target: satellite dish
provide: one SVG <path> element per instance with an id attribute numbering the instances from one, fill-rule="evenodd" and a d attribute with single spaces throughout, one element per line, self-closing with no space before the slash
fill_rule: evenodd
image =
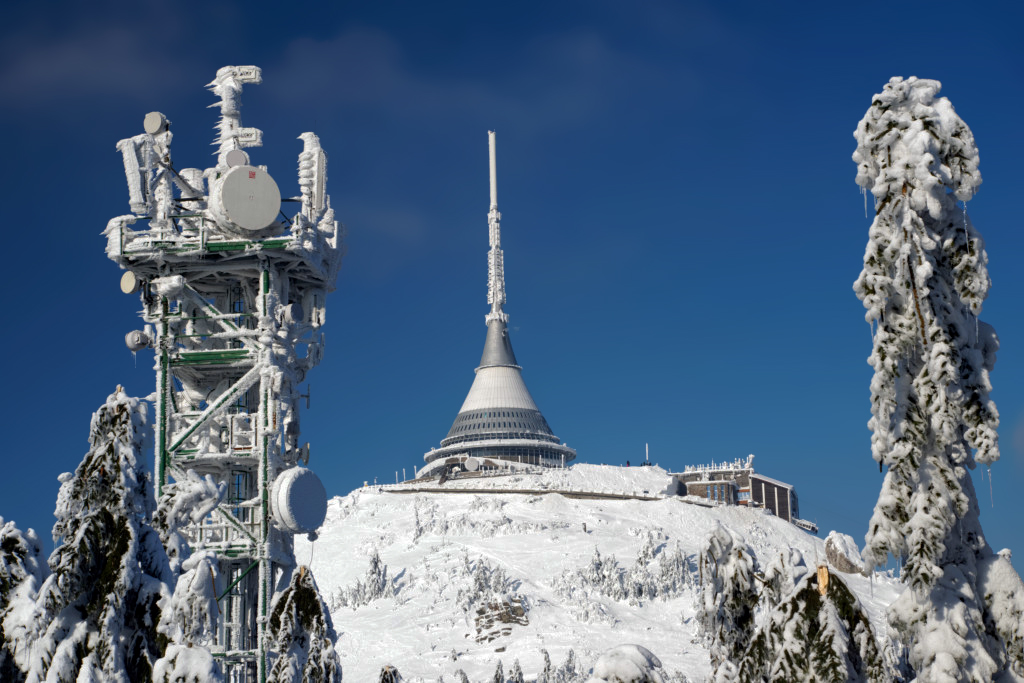
<path id="1" fill-rule="evenodd" d="M 155 135 L 164 131 L 168 124 L 165 116 L 159 112 L 149 112 L 144 119 L 144 129 L 147 134 Z"/>
<path id="2" fill-rule="evenodd" d="M 247 165 L 249 162 L 249 157 L 242 149 L 234 149 L 227 152 L 225 159 L 227 166 L 232 167 Z"/>
<path id="3" fill-rule="evenodd" d="M 464 462 L 465 469 L 470 472 L 474 472 L 478 470 L 480 466 L 480 462 L 477 458 L 469 457 Z"/>
<path id="4" fill-rule="evenodd" d="M 153 340 L 143 331 L 136 330 L 126 334 L 125 339 L 126 346 L 133 352 L 137 352 L 151 345 Z"/>
<path id="5" fill-rule="evenodd" d="M 280 528 L 294 534 L 307 534 L 316 532 L 326 518 L 327 504 L 326 492 L 320 480 L 314 472 L 303 467 L 296 466 L 281 473 L 274 482 L 271 491 L 271 507 L 274 520 Z"/>
<path id="6" fill-rule="evenodd" d="M 131 271 L 127 271 L 122 276 L 120 280 L 120 287 L 122 292 L 126 294 L 132 294 L 139 290 L 142 281 Z"/>
<path id="7" fill-rule="evenodd" d="M 231 167 L 211 188 L 210 209 L 214 217 L 220 225 L 248 237 L 257 238 L 265 236 L 265 229 L 274 224 L 281 208 L 281 196 L 277 184 L 266 171 L 260 168 L 247 165 Z"/>

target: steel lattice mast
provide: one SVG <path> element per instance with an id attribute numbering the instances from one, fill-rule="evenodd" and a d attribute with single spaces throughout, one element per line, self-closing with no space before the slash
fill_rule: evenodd
<path id="1" fill-rule="evenodd" d="M 503 310 L 506 299 L 504 275 L 503 254 L 500 241 L 500 223 L 501 215 L 498 210 L 497 199 L 496 154 L 496 140 L 494 131 L 489 131 L 490 207 L 488 215 L 489 235 L 490 248 L 488 254 L 489 277 L 488 286 L 488 302 L 492 308 L 485 321 L 489 324 L 493 320 L 507 322 L 508 316 Z"/>
<path id="2" fill-rule="evenodd" d="M 109 221 L 107 255 L 126 270 L 121 289 L 140 293 L 146 327 L 125 337 L 132 351 L 151 346 L 156 352 L 155 472 L 157 496 L 193 472 L 212 476 L 225 492 L 212 513 L 185 530 L 190 546 L 211 549 L 218 555 L 220 623 L 213 649 L 223 662 L 227 681 L 264 681 L 267 673 L 267 617 L 276 587 L 285 585 L 295 564 L 292 534 L 316 532 L 326 511 L 326 495 L 317 477 L 298 463 L 309 461 L 309 447 L 299 443 L 299 417 L 300 385 L 322 356 L 325 298 L 334 285 L 342 254 L 338 226 L 325 191 L 326 157 L 315 134 L 303 133 L 299 165 L 300 212 L 285 219 L 278 187 L 263 166 L 251 165 L 246 149 L 262 146 L 262 131 L 240 126 L 240 97 L 243 85 L 262 82 L 258 67 L 223 67 L 209 87 L 220 99 L 216 166 L 205 169 L 175 169 L 170 158 L 170 123 L 156 111 L 146 116 L 143 134 L 121 141 L 132 213 Z"/>

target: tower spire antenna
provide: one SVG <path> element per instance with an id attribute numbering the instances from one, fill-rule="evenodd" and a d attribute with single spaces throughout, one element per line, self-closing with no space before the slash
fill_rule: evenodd
<path id="1" fill-rule="evenodd" d="M 488 302 L 491 306 L 491 310 L 485 318 L 487 325 L 496 319 L 507 323 L 508 317 L 503 309 L 506 299 L 503 263 L 503 254 L 500 242 L 500 214 L 497 203 L 496 150 L 496 137 L 494 131 L 488 131 L 489 145 L 490 193 L 490 207 L 488 215 L 489 237 L 488 268 L 489 272 L 488 289 Z"/>
<path id="2" fill-rule="evenodd" d="M 424 460 L 441 468 L 450 468 L 458 461 L 469 469 L 499 467 L 503 461 L 552 467 L 562 466 L 576 458 L 576 451 L 563 443 L 553 432 L 524 383 L 510 340 L 506 314 L 503 309 L 506 299 L 500 232 L 500 215 L 497 202 L 496 139 L 494 131 L 488 131 L 490 185 L 488 275 L 488 301 L 491 309 L 486 316 L 487 330 L 483 351 L 471 388 L 447 436 L 441 440 L 441 448 L 424 453 Z"/>

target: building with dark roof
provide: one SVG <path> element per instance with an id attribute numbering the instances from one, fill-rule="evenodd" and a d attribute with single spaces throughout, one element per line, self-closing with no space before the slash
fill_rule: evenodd
<path id="1" fill-rule="evenodd" d="M 754 455 L 749 455 L 746 461 L 736 460 L 730 463 L 712 463 L 708 465 L 687 466 L 683 472 L 671 473 L 685 490 L 685 495 L 702 498 L 711 503 L 757 507 L 771 511 L 774 515 L 813 533 L 817 533 L 817 527 L 814 523 L 801 519 L 797 494 L 793 486 L 756 472 L 753 466 Z"/>

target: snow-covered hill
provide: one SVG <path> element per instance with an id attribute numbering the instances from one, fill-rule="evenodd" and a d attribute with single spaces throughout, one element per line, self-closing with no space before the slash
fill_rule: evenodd
<path id="1" fill-rule="evenodd" d="M 626 468 L 580 464 L 564 470 L 449 481 L 439 488 L 436 480 L 360 489 L 330 502 L 327 519 L 315 544 L 297 538 L 296 555 L 300 563 L 308 562 L 332 611 L 346 681 L 374 682 L 383 664 L 394 664 L 408 681 L 456 681 L 459 668 L 473 681 L 490 680 L 500 659 L 506 673 L 519 661 L 528 682 L 543 669 L 545 649 L 554 668 L 564 664 L 572 649 L 579 670 L 586 672 L 603 652 L 622 643 L 636 643 L 653 651 L 673 680 L 702 681 L 710 671 L 707 651 L 700 641 L 696 623 L 698 553 L 717 522 L 744 536 L 762 566 L 792 547 L 802 552 L 809 566 L 825 561 L 823 541 L 761 511 L 735 507 L 702 507 L 662 493 L 673 490 L 672 479 L 660 468 Z M 868 611 L 877 634 L 885 634 L 884 609 L 901 590 L 894 578 L 877 573 L 872 581 L 860 575 L 841 575 Z M 654 500 L 569 497 L 558 493 L 507 493 L 502 490 L 616 494 Z"/>

